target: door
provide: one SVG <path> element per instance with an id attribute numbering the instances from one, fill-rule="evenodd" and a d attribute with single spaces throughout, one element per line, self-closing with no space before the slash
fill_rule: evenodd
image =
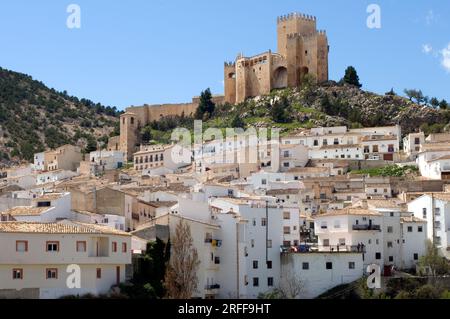
<path id="1" fill-rule="evenodd" d="M 117 266 L 116 269 L 116 284 L 119 285 L 120 283 L 120 276 L 121 278 L 120 273 L 121 271 L 120 266 Z"/>

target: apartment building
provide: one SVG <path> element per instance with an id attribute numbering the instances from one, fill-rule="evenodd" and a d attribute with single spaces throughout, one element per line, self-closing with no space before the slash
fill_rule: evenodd
<path id="1" fill-rule="evenodd" d="M 340 251 L 363 252 L 364 267 L 374 263 L 383 268 L 385 266 L 406 269 L 414 268 L 420 257 L 425 254 L 426 240 L 426 221 L 412 216 L 412 214 L 402 213 L 395 208 L 381 207 L 371 209 L 357 206 L 347 208 L 315 216 L 315 233 L 318 237 L 318 251 Z"/>
<path id="2" fill-rule="evenodd" d="M 131 263 L 131 235 L 103 226 L 71 222 L 49 223 L 1 222 L 0 227 L 0 237 L 3 252 L 0 256 L 0 297 L 5 298 L 20 298 L 53 299 L 68 295 L 80 295 L 89 293 L 97 295 L 107 293 L 111 287 L 125 281 L 125 266 Z M 79 285 L 71 285 L 73 277 L 79 279 Z"/>
<path id="3" fill-rule="evenodd" d="M 441 254 L 450 260 L 450 193 L 446 192 L 444 193 L 427 193 L 413 200 L 408 203 L 408 210 L 412 212 L 416 218 L 427 220 L 427 238 L 433 242 L 440 250 Z"/>

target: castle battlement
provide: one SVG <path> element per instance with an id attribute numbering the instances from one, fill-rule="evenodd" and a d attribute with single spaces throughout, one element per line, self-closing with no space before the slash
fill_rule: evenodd
<path id="1" fill-rule="evenodd" d="M 277 23 L 279 23 L 290 20 L 294 20 L 294 19 L 298 20 L 302 20 L 314 22 L 318 19 L 314 16 L 308 15 L 296 12 L 285 15 L 277 17 Z"/>
<path id="2" fill-rule="evenodd" d="M 224 62 L 224 66 L 227 67 L 235 67 L 236 65 L 236 63 L 234 62 Z"/>
<path id="3" fill-rule="evenodd" d="M 268 94 L 274 89 L 291 88 L 301 86 L 306 74 L 311 74 L 319 84 L 328 81 L 328 41 L 325 31 L 317 30 L 317 20 L 315 16 L 298 13 L 292 13 L 277 17 L 277 53 L 267 52 L 251 57 L 245 57 L 241 54 L 237 56 L 235 66 L 229 63 L 225 63 L 224 76 L 225 101 L 232 104 L 240 103 L 251 97 Z"/>

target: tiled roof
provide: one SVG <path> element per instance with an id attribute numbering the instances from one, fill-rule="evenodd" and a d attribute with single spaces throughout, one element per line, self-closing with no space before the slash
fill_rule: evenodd
<path id="1" fill-rule="evenodd" d="M 117 235 L 130 236 L 130 234 L 105 226 L 75 222 L 47 223 L 14 222 L 0 222 L 0 233 L 25 233 L 48 234 L 104 234 Z"/>
<path id="2" fill-rule="evenodd" d="M 400 219 L 402 223 L 426 223 L 426 220 L 425 220 L 412 216 L 408 217 L 401 217 Z"/>
<path id="3" fill-rule="evenodd" d="M 346 208 L 327 213 L 318 215 L 316 217 L 336 216 L 345 215 L 366 216 L 382 216 L 382 214 L 372 210 L 366 209 L 359 207 L 348 207 L 350 208 Z"/>
<path id="4" fill-rule="evenodd" d="M 44 212 L 50 209 L 52 207 L 42 207 L 22 206 L 19 206 L 12 208 L 1 213 L 13 216 L 38 216 L 42 214 Z"/>

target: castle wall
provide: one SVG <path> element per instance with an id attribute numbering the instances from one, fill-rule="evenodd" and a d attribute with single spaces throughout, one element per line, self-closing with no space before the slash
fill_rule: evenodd
<path id="1" fill-rule="evenodd" d="M 266 53 L 249 58 L 245 58 L 240 55 L 236 58 L 236 63 L 225 63 L 224 72 L 225 100 L 230 103 L 242 103 L 246 98 L 261 95 L 269 94 L 272 89 L 300 86 L 304 76 L 309 73 L 319 82 L 324 82 L 328 80 L 328 42 L 325 32 L 316 30 L 317 23 L 315 17 L 295 13 L 280 17 L 277 21 L 278 43 L 278 54 Z M 260 57 L 268 55 L 268 65 L 258 65 Z M 235 71 L 235 78 L 230 77 Z"/>

